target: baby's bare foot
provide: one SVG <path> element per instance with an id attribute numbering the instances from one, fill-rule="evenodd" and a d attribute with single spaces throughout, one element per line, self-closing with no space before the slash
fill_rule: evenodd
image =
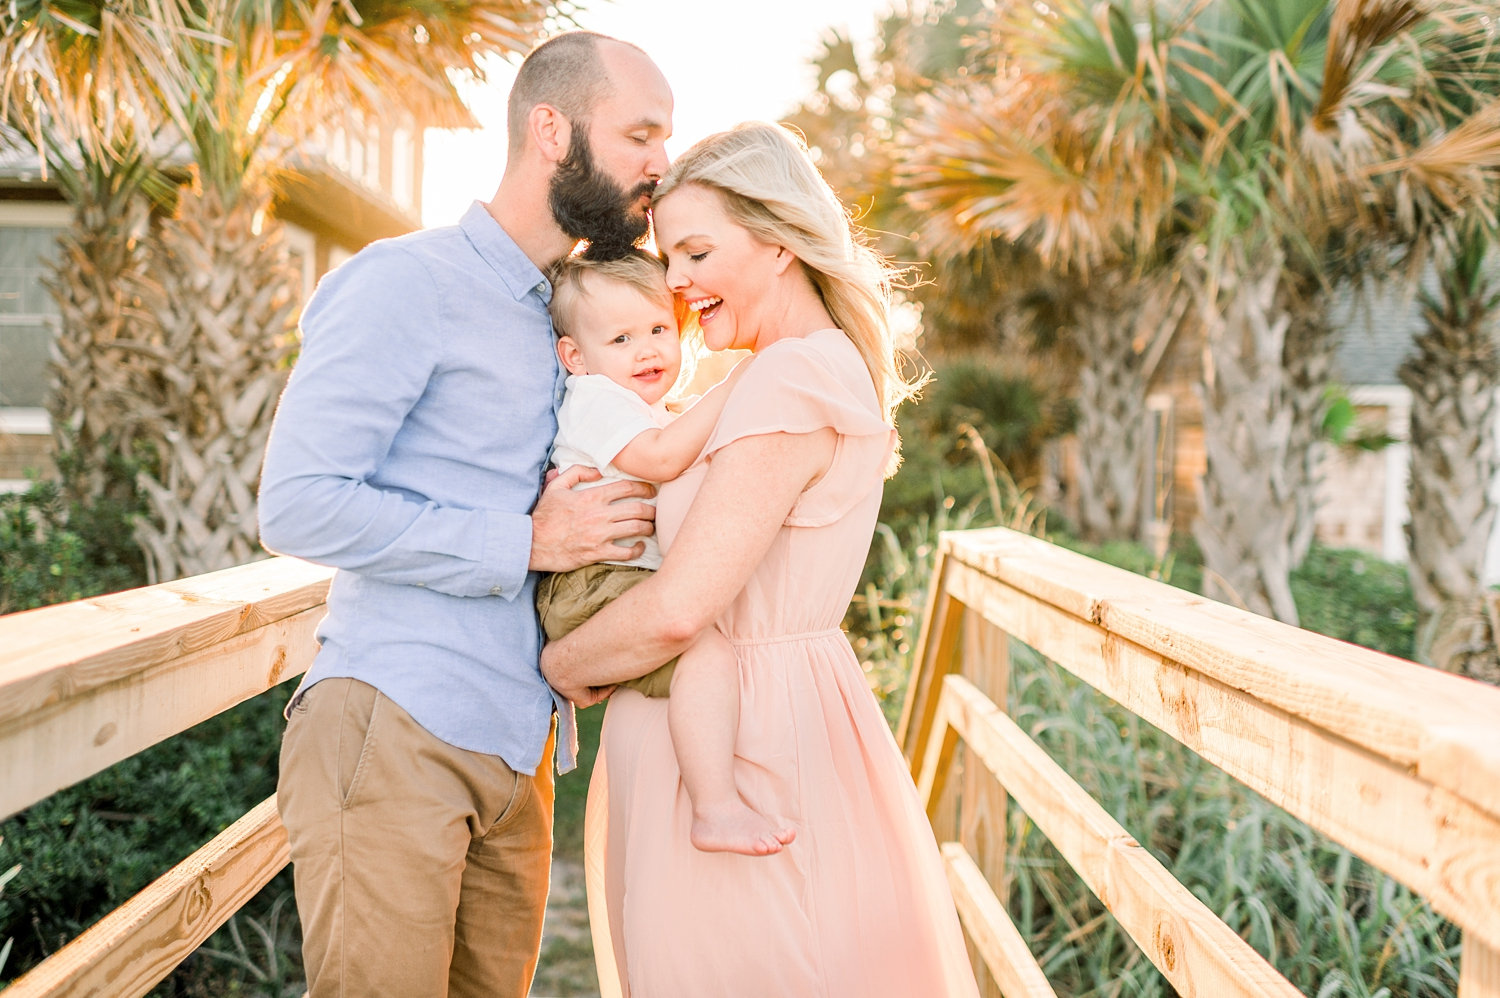
<path id="1" fill-rule="evenodd" d="M 772 821 L 738 800 L 696 809 L 689 839 L 698 850 L 712 852 L 721 851 L 753 856 L 765 856 L 778 852 L 795 838 L 795 831 L 788 823 Z"/>

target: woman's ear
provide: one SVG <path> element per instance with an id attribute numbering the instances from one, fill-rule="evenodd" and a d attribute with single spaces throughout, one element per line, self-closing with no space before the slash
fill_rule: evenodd
<path id="1" fill-rule="evenodd" d="M 798 259 L 794 253 L 786 247 L 778 245 L 776 254 L 774 260 L 775 274 L 781 275 Z"/>
<path id="2" fill-rule="evenodd" d="M 548 162 L 559 163 L 566 157 L 570 148 L 572 125 L 568 118 L 552 105 L 540 103 L 532 108 L 527 117 L 527 125 L 532 139 L 539 152 Z"/>
<path id="3" fill-rule="evenodd" d="M 558 337 L 556 347 L 559 360 L 570 374 L 579 375 L 584 375 L 588 373 L 582 354 L 575 340 L 569 336 Z"/>

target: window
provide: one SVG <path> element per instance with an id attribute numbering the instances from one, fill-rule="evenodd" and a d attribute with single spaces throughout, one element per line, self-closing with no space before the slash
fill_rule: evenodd
<path id="1" fill-rule="evenodd" d="M 62 225 L 9 225 L 0 217 L 0 408 L 38 409 L 45 406 L 51 345 L 56 332 L 58 309 L 42 280 L 57 251 L 56 239 Z"/>

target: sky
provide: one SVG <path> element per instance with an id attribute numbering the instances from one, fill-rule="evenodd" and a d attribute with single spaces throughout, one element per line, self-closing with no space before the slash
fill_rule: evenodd
<path id="1" fill-rule="evenodd" d="M 668 154 L 675 157 L 699 138 L 748 119 L 779 120 L 815 85 L 811 63 L 827 30 L 833 26 L 861 43 L 873 38 L 877 19 L 893 7 L 893 0 L 758 0 L 591 0 L 578 18 L 580 26 L 634 42 L 650 53 L 674 90 L 674 137 L 667 143 Z M 423 223 L 428 226 L 454 223 L 474 199 L 489 200 L 498 185 L 505 159 L 505 101 L 513 75 L 511 66 L 497 62 L 488 83 L 466 95 L 483 128 L 451 132 L 428 130 L 424 152 Z"/>

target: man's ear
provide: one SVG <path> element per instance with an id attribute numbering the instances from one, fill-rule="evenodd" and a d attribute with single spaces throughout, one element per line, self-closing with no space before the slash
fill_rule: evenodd
<path id="1" fill-rule="evenodd" d="M 582 354 L 575 340 L 569 336 L 558 337 L 556 347 L 559 360 L 570 374 L 583 375 L 588 373 Z"/>
<path id="2" fill-rule="evenodd" d="M 552 105 L 540 103 L 532 108 L 527 117 L 528 129 L 533 142 L 544 159 L 553 163 L 559 163 L 566 157 L 570 147 L 572 126 L 568 118 Z"/>

